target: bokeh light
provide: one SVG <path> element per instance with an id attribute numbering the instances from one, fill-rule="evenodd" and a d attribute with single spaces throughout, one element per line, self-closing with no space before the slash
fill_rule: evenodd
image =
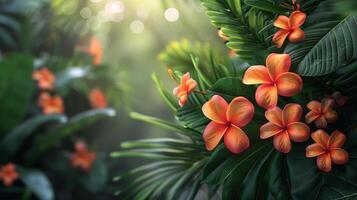
<path id="1" fill-rule="evenodd" d="M 165 11 L 164 15 L 166 20 L 170 22 L 174 22 L 178 20 L 180 16 L 179 13 L 179 11 L 175 8 L 169 8 Z"/>
<path id="2" fill-rule="evenodd" d="M 143 22 L 139 20 L 137 20 L 133 21 L 130 25 L 130 29 L 133 33 L 138 34 L 142 33 L 143 32 L 145 27 L 144 26 Z"/>

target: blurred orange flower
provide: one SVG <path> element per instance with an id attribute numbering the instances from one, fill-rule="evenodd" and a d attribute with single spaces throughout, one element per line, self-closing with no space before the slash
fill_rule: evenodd
<path id="1" fill-rule="evenodd" d="M 309 124 L 314 121 L 317 128 L 325 128 L 327 127 L 327 123 L 331 123 L 335 122 L 338 118 L 338 116 L 337 112 L 333 110 L 334 105 L 335 103 L 333 99 L 329 98 L 326 98 L 321 101 L 321 103 L 315 100 L 308 103 L 307 106 L 311 111 L 305 116 L 306 122 L 307 123 Z"/>
<path id="2" fill-rule="evenodd" d="M 89 48 L 87 50 L 88 54 L 92 55 L 94 59 L 93 62 L 94 65 L 98 65 L 101 64 L 102 58 L 102 45 L 100 41 L 95 37 L 92 37 L 91 39 Z"/>
<path id="3" fill-rule="evenodd" d="M 218 36 L 225 42 L 227 42 L 229 39 L 223 32 L 221 29 L 219 30 L 218 31 Z"/>
<path id="4" fill-rule="evenodd" d="M 342 147 L 346 139 L 345 135 L 339 131 L 335 131 L 329 136 L 325 131 L 321 130 L 317 130 L 311 134 L 312 138 L 316 143 L 309 145 L 306 149 L 306 157 L 310 158 L 313 157 L 317 157 L 317 165 L 319 169 L 325 172 L 331 171 L 332 167 L 332 163 L 339 164 L 344 164 L 348 162 L 349 158 L 348 152 L 345 151 Z"/>
<path id="5" fill-rule="evenodd" d="M 15 164 L 11 163 L 9 163 L 1 167 L 0 174 L 0 178 L 6 187 L 7 186 L 11 186 L 15 180 L 16 181 L 19 177 L 19 175 L 16 170 Z"/>
<path id="6" fill-rule="evenodd" d="M 274 43 L 276 43 L 278 48 L 281 48 L 286 38 L 288 37 L 289 41 L 292 42 L 298 42 L 304 39 L 305 35 L 303 30 L 300 29 L 300 26 L 304 24 L 306 18 L 306 14 L 300 11 L 295 11 L 290 15 L 289 19 L 287 16 L 280 15 L 276 20 L 274 23 L 275 28 L 276 27 L 281 29 L 275 33 L 272 39 Z"/>
<path id="7" fill-rule="evenodd" d="M 60 114 L 64 113 L 64 104 L 62 98 L 59 96 L 55 96 L 53 97 L 49 95 L 50 94 L 43 92 L 45 93 L 41 93 L 41 94 L 38 101 L 38 105 L 42 108 L 43 112 L 45 115 L 54 114 Z"/>
<path id="8" fill-rule="evenodd" d="M 95 108 L 106 108 L 107 106 L 106 96 L 105 95 L 102 90 L 95 88 L 96 89 L 92 89 L 89 95 L 90 102 L 92 107 Z"/>
<path id="9" fill-rule="evenodd" d="M 260 127 L 260 138 L 265 139 L 270 137 L 274 137 L 272 142 L 277 150 L 284 153 L 288 153 L 291 149 L 291 140 L 295 142 L 301 142 L 306 141 L 309 137 L 310 130 L 308 126 L 300 121 L 302 114 L 303 110 L 301 106 L 297 104 L 292 103 L 285 106 L 283 110 L 277 107 L 270 109 L 265 112 L 265 115 L 269 122 Z"/>
<path id="10" fill-rule="evenodd" d="M 40 89 L 47 90 L 52 90 L 54 86 L 55 81 L 56 79 L 53 73 L 47 68 L 41 68 L 40 70 L 34 71 L 32 75 L 33 79 L 38 81 L 38 86 Z"/>
<path id="11" fill-rule="evenodd" d="M 256 91 L 255 97 L 257 104 L 267 109 L 273 108 L 277 105 L 278 99 L 278 95 L 289 97 L 294 95 L 300 92 L 302 88 L 303 84 L 301 77 L 297 73 L 289 72 L 291 64 L 291 57 L 287 54 L 280 54 L 272 53 L 267 57 L 266 62 L 266 66 L 260 65 L 254 65 L 247 69 L 244 75 L 243 79 L 243 83 L 248 85 L 257 84 L 261 84 Z"/>
<path id="12" fill-rule="evenodd" d="M 95 153 L 88 150 L 86 144 L 82 141 L 80 141 L 75 144 L 75 152 L 70 156 L 71 163 L 73 167 L 77 167 L 85 171 L 89 171 L 91 169 L 93 162 L 96 158 L 96 154 Z"/>
<path id="13" fill-rule="evenodd" d="M 254 115 L 254 106 L 249 100 L 244 97 L 237 97 L 232 100 L 229 105 L 221 96 L 214 95 L 211 99 L 204 104 L 202 108 L 203 114 L 212 121 L 208 124 L 204 131 L 203 136 L 206 145 L 206 149 L 209 151 L 213 150 L 219 143 L 223 136 L 224 138 L 224 143 L 227 148 L 233 153 L 239 153 L 245 150 L 250 146 L 250 142 L 248 137 L 244 131 L 241 128 L 247 125 L 252 119 Z"/>
<path id="14" fill-rule="evenodd" d="M 188 72 L 182 76 L 181 80 L 181 84 L 173 90 L 173 94 L 178 97 L 179 101 L 179 105 L 182 107 L 183 106 L 187 103 L 188 97 L 189 94 L 193 92 L 197 85 L 197 82 L 191 78 L 189 72 Z"/>
<path id="15" fill-rule="evenodd" d="M 343 95 L 339 92 L 334 92 L 333 94 L 327 97 L 328 98 L 332 98 L 330 99 L 334 100 L 336 106 L 339 107 L 343 106 L 348 101 L 348 97 L 346 96 L 341 96 Z"/>

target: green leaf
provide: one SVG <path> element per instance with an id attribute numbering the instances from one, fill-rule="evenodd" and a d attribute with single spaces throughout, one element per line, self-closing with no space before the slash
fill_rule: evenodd
<path id="1" fill-rule="evenodd" d="M 0 61 L 0 111 L 1 109 L 0 118 L 1 124 L 0 131 L 0 135 L 5 133 L 11 130 L 23 120 L 25 116 L 34 91 L 34 85 L 31 77 L 32 77 L 33 62 L 31 57 L 23 54 L 12 54 L 7 56 L 4 60 Z"/>
<path id="2" fill-rule="evenodd" d="M 54 193 L 53 189 L 49 180 L 43 172 L 36 170 L 27 169 L 22 167 L 17 167 L 17 171 L 18 170 L 20 174 L 20 178 L 22 181 L 26 186 L 28 188 L 35 194 L 38 199 L 43 200 L 50 200 L 54 199 Z"/>
<path id="3" fill-rule="evenodd" d="M 357 38 L 355 37 L 357 34 L 357 17 L 351 16 L 344 20 L 335 27 L 324 36 L 309 52 L 299 64 L 296 71 L 303 75 L 308 76 L 318 76 L 327 74 L 339 69 L 344 66 L 349 64 L 356 56 L 355 50 L 357 49 Z"/>
<path id="4" fill-rule="evenodd" d="M 62 125 L 55 129 L 51 132 L 41 136 L 35 139 L 33 147 L 29 150 L 28 157 L 32 160 L 44 153 L 49 149 L 53 147 L 64 139 L 76 133 L 81 129 L 85 127 L 89 126 L 100 120 L 108 117 L 112 117 L 115 115 L 115 111 L 112 109 L 96 109 L 81 113 L 69 119 L 68 123 Z"/>
<path id="5" fill-rule="evenodd" d="M 178 101 L 177 99 L 173 97 L 172 93 L 168 92 L 164 87 L 158 77 L 154 72 L 152 75 L 152 79 L 153 79 L 159 92 L 161 96 L 170 108 L 174 111 L 176 111 L 178 109 L 179 105 L 178 106 Z"/>
<path id="6" fill-rule="evenodd" d="M 0 156 L 0 160 L 4 161 L 9 159 L 14 156 L 23 143 L 33 132 L 35 130 L 40 126 L 46 123 L 53 122 L 58 122 L 63 123 L 67 120 L 65 116 L 59 115 L 39 115 L 41 116 L 36 116 L 30 119 L 29 119 L 18 126 L 6 135 L 0 142 L 0 152 L 2 152 Z"/>
<path id="7" fill-rule="evenodd" d="M 284 7 L 277 5 L 272 2 L 265 0 L 267 1 L 255 0 L 244 0 L 244 3 L 248 5 L 259 9 L 263 11 L 270 12 L 275 14 L 279 14 L 284 15 L 288 12 L 290 11 L 290 10 Z"/>

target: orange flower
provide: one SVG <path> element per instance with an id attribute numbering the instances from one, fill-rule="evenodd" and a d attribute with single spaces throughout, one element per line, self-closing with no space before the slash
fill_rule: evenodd
<path id="1" fill-rule="evenodd" d="M 93 108 L 105 108 L 107 107 L 107 103 L 105 94 L 99 89 L 92 89 L 89 95 L 90 102 Z"/>
<path id="2" fill-rule="evenodd" d="M 70 156 L 71 163 L 73 167 L 77 167 L 85 171 L 89 171 L 91 169 L 93 161 L 95 160 L 96 156 L 96 154 L 95 153 L 88 150 L 86 145 L 84 142 L 80 141 L 75 144 L 75 152 Z"/>
<path id="3" fill-rule="evenodd" d="M 345 151 L 342 147 L 346 139 L 345 135 L 339 131 L 334 131 L 330 136 L 322 130 L 317 130 L 311 134 L 312 138 L 316 143 L 309 145 L 306 149 L 306 157 L 310 158 L 313 157 L 317 157 L 317 165 L 319 169 L 325 172 L 331 171 L 332 167 L 332 163 L 339 164 L 344 164 L 348 162 L 349 158 L 348 152 Z"/>
<path id="4" fill-rule="evenodd" d="M 38 103 L 38 105 L 42 108 L 43 112 L 45 115 L 54 114 L 60 114 L 64 113 L 64 106 L 62 98 L 60 96 L 56 96 L 52 97 L 47 93 L 41 93 Z"/>
<path id="5" fill-rule="evenodd" d="M 3 166 L 2 167 L 0 171 L 0 178 L 3 182 L 5 186 L 10 186 L 12 185 L 14 181 L 18 179 L 19 175 L 16 170 L 15 164 L 11 163 L 9 163 Z"/>
<path id="6" fill-rule="evenodd" d="M 267 109 L 269 108 L 273 108 L 277 105 L 278 99 L 278 95 L 289 97 L 294 95 L 300 92 L 302 88 L 303 83 L 301 77 L 297 74 L 289 71 L 291 64 L 291 57 L 287 54 L 280 54 L 272 53 L 267 57 L 266 62 L 266 67 L 262 65 L 258 65 L 252 66 L 246 70 L 243 79 L 243 83 L 248 85 L 255 84 L 261 84 L 257 89 L 255 94 L 256 102 L 261 106 Z"/>
<path id="7" fill-rule="evenodd" d="M 243 97 L 237 97 L 233 99 L 229 105 L 221 96 L 214 95 L 210 100 L 203 105 L 202 110 L 204 115 L 212 121 L 208 124 L 204 131 L 203 136 L 206 145 L 206 149 L 209 151 L 213 150 L 224 136 L 224 145 L 233 153 L 239 153 L 247 149 L 250 145 L 249 139 L 245 132 L 241 128 L 245 126 L 252 120 L 254 113 L 254 107 L 252 103 L 247 99 Z"/>
<path id="8" fill-rule="evenodd" d="M 182 76 L 181 80 L 181 84 L 173 90 L 173 94 L 178 97 L 179 101 L 179 104 L 181 107 L 185 105 L 188 99 L 188 95 L 193 92 L 197 85 L 197 82 L 191 78 L 189 72 L 188 72 Z"/>
<path id="9" fill-rule="evenodd" d="M 288 153 L 291 149 L 291 140 L 295 142 L 301 142 L 306 141 L 309 137 L 310 129 L 305 123 L 299 122 L 302 115 L 303 110 L 301 106 L 297 104 L 292 103 L 285 106 L 283 110 L 277 107 L 270 109 L 265 112 L 265 115 L 269 122 L 260 127 L 260 138 L 265 139 L 274 136 L 273 141 L 275 148 L 279 151 L 284 153 Z"/>
<path id="10" fill-rule="evenodd" d="M 314 100 L 307 104 L 307 106 L 311 111 L 305 116 L 306 122 L 307 123 L 309 124 L 314 121 L 317 128 L 326 128 L 327 124 L 327 123 L 331 123 L 335 122 L 338 118 L 338 116 L 337 112 L 333 110 L 334 105 L 335 103 L 333 99 L 329 98 L 325 98 L 320 102 Z"/>
<path id="11" fill-rule="evenodd" d="M 38 86 L 40 89 L 47 90 L 52 90 L 54 86 L 55 80 L 56 79 L 53 73 L 47 68 L 43 68 L 33 72 L 32 76 L 33 78 L 33 79 L 38 81 Z"/>
<path id="12" fill-rule="evenodd" d="M 298 42 L 304 39 L 305 36 L 304 31 L 300 30 L 300 26 L 304 24 L 306 18 L 306 14 L 300 11 L 294 11 L 290 16 L 289 18 L 285 16 L 280 15 L 274 23 L 275 28 L 276 27 L 281 29 L 275 33 L 272 39 L 274 43 L 276 43 L 278 48 L 281 48 L 286 38 L 288 37 L 289 41 L 292 42 Z"/>

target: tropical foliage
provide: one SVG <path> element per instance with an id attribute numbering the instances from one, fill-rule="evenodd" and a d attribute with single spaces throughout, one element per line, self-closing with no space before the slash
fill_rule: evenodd
<path id="1" fill-rule="evenodd" d="M 204 44 L 190 43 L 186 40 L 170 44 L 160 57 L 169 68 L 168 73 L 179 86 L 174 91 L 175 96 L 166 89 L 155 74 L 153 77 L 160 94 L 171 109 L 177 119 L 176 123 L 136 113 L 130 113 L 133 118 L 162 127 L 172 134 L 165 138 L 145 139 L 121 143 L 122 150 L 111 153 L 112 157 L 119 158 L 125 157 L 144 159 L 147 163 L 121 174 L 113 179 L 119 182 L 118 199 L 208 199 L 212 198 L 223 199 L 353 199 L 357 193 L 357 137 L 357 111 L 355 102 L 357 97 L 356 37 L 357 19 L 353 14 L 341 13 L 332 0 L 270 0 L 266 1 L 254 0 L 200 0 L 213 25 L 217 27 L 228 40 L 225 44 L 235 52 L 236 56 L 231 57 Z M 305 115 L 306 121 L 300 118 Z M 224 142 L 219 141 L 223 137 Z"/>

